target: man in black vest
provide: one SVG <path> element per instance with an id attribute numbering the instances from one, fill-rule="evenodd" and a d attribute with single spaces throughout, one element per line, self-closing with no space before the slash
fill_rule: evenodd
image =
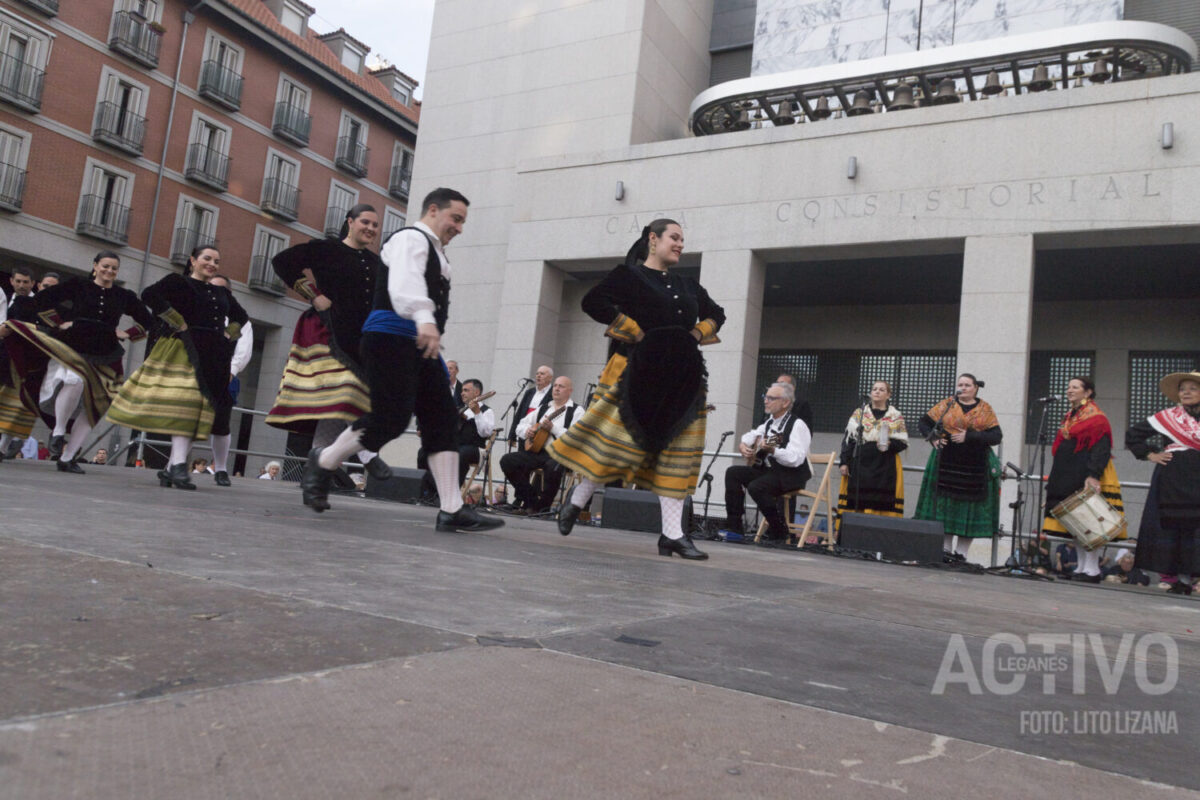
<path id="1" fill-rule="evenodd" d="M 516 401 L 514 414 L 508 437 L 510 448 L 517 443 L 517 428 L 528 413 L 536 408 L 544 409 L 551 401 L 551 385 L 554 379 L 554 370 L 546 364 L 538 367 L 535 373 L 533 384 L 526 389 Z"/>
<path id="2" fill-rule="evenodd" d="M 553 381 L 551 403 L 544 406 L 536 406 L 522 419 L 517 428 L 519 446 L 517 450 L 502 457 L 500 461 L 501 468 L 509 482 L 513 485 L 516 498 L 516 508 L 527 513 L 539 513 L 549 509 L 561 484 L 563 469 L 546 452 L 545 445 L 563 434 L 581 413 L 571 398 L 573 387 L 571 379 L 561 375 Z M 543 474 L 543 484 L 540 494 L 532 487 L 532 473 L 540 468 Z M 537 452 L 529 450 L 539 431 L 547 431 L 548 437 Z"/>
<path id="3" fill-rule="evenodd" d="M 480 457 L 480 449 L 486 446 L 487 440 L 495 429 L 495 416 L 492 408 L 477 399 L 483 394 L 483 383 L 477 379 L 472 378 L 462 382 L 460 420 L 457 435 L 459 458 L 459 484 L 462 484 L 470 467 L 479 463 Z M 431 472 L 427 472 L 422 484 L 422 494 L 431 498 L 437 493 Z M 425 451 L 418 450 L 417 465 L 419 469 L 429 469 Z"/>
<path id="4" fill-rule="evenodd" d="M 724 529 L 739 533 L 743 532 L 744 494 L 747 490 L 770 526 L 760 544 L 764 546 L 776 546 L 786 541 L 788 530 L 780 500 L 782 493 L 804 488 L 811 475 L 808 459 L 811 437 L 808 427 L 792 410 L 795 395 L 791 383 L 773 383 L 763 398 L 768 417 L 765 422 L 742 437 L 739 447 L 742 454 L 752 464 L 729 467 L 725 474 L 727 519 Z"/>
<path id="5" fill-rule="evenodd" d="M 458 412 L 448 390 L 449 376 L 439 351 L 448 314 L 451 270 L 443 248 L 463 230 L 469 203 L 466 197 L 453 189 L 437 188 L 424 198 L 420 221 L 391 235 L 380 250 L 383 267 L 377 274 L 372 311 L 364 325 L 360 351 L 371 395 L 372 412 L 358 419 L 329 446 L 311 450 L 302 484 L 304 503 L 319 512 L 329 508 L 328 495 L 333 470 L 354 452 L 365 447 L 377 451 L 405 431 L 415 412 L 422 443 L 439 494 L 440 508 L 436 522 L 437 531 L 479 531 L 502 526 L 503 520 L 481 516 L 473 507 L 464 505 L 459 490 Z"/>

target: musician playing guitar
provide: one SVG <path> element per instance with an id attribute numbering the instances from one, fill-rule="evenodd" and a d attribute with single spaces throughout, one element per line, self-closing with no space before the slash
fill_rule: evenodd
<path id="1" fill-rule="evenodd" d="M 739 534 L 744 533 L 745 492 L 749 492 L 769 526 L 760 546 L 776 546 L 786 541 L 789 532 L 779 498 L 786 492 L 804 488 L 811 475 L 808 459 L 811 437 L 808 427 L 792 410 L 795 396 L 793 386 L 788 383 L 773 383 L 763 397 L 767 419 L 742 437 L 738 447 L 747 464 L 728 467 L 725 474 L 727 518 L 723 530 Z"/>
<path id="2" fill-rule="evenodd" d="M 573 385 L 570 378 L 560 376 L 554 379 L 550 403 L 533 409 L 521 420 L 516 429 L 517 439 L 523 444 L 517 450 L 502 457 L 500 463 L 507 480 L 513 485 L 516 498 L 515 509 L 529 513 L 539 513 L 549 509 L 561 483 L 563 473 L 560 466 L 545 452 L 545 445 L 565 432 L 578 415 L 578 408 L 571 399 Z M 532 473 L 539 469 L 543 470 L 543 485 L 539 494 L 531 485 Z"/>
<path id="3" fill-rule="evenodd" d="M 488 439 L 496 428 L 494 410 L 482 402 L 496 393 L 482 394 L 483 384 L 477 379 L 472 378 L 462 382 L 460 396 L 462 403 L 459 413 L 459 426 L 457 432 L 459 459 L 459 470 L 458 479 L 461 486 L 470 467 L 479 463 L 480 457 L 480 448 L 485 447 Z M 423 495 L 436 495 L 436 488 L 432 478 L 428 472 L 422 486 Z M 428 469 L 423 449 L 418 452 L 417 468 Z"/>

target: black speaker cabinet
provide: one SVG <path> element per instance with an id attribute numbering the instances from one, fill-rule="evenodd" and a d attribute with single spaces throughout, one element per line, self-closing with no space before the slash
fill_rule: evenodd
<path id="1" fill-rule="evenodd" d="M 365 496 L 399 502 L 412 502 L 420 499 L 422 490 L 422 481 L 426 474 L 425 470 L 395 467 L 391 467 L 392 476 L 385 481 L 377 481 L 368 471 L 365 489 Z"/>
<path id="2" fill-rule="evenodd" d="M 616 488 L 605 488 L 603 497 L 601 527 L 657 533 L 661 533 L 661 515 L 658 496 L 648 490 L 635 490 Z M 685 501 L 682 524 L 684 532 L 690 531 L 692 515 L 692 502 L 690 496 Z M 593 502 L 593 514 L 595 506 Z"/>
<path id="3" fill-rule="evenodd" d="M 942 563 L 944 528 L 942 522 L 888 517 L 858 513 L 845 513 L 842 518 L 839 541 L 841 547 L 854 550 L 877 553 L 892 561 L 913 561 L 921 563 Z"/>

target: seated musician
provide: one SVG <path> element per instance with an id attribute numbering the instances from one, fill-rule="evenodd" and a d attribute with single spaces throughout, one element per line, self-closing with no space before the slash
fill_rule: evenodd
<path id="1" fill-rule="evenodd" d="M 759 545 L 776 546 L 785 542 L 789 533 L 780 500 L 784 493 L 804 488 L 811 475 L 808 459 L 811 437 L 808 426 L 793 412 L 794 388 L 790 383 L 773 383 L 763 397 L 767 418 L 763 423 L 743 436 L 739 448 L 748 464 L 729 467 L 725 474 L 727 517 L 724 530 L 743 533 L 745 503 L 744 492 L 748 491 L 768 525 L 768 529 Z"/>
<path id="2" fill-rule="evenodd" d="M 472 378 L 462 382 L 461 398 L 462 404 L 459 413 L 459 425 L 457 433 L 459 456 L 459 467 L 458 480 L 461 487 L 471 466 L 479 464 L 480 458 L 480 449 L 486 446 L 487 440 L 495 429 L 495 416 L 492 408 L 481 402 L 483 383 L 477 379 Z M 423 496 L 428 499 L 436 495 L 436 489 L 431 475 L 427 473 L 422 485 Z M 421 469 L 428 469 L 424 449 L 418 451 L 417 466 Z"/>
<path id="3" fill-rule="evenodd" d="M 573 388 L 571 379 L 561 376 L 554 379 L 551 391 L 551 403 L 533 407 L 517 425 L 516 434 L 522 446 L 501 458 L 500 465 L 507 479 L 513 486 L 516 500 L 514 508 L 527 513 L 540 513 L 549 509 L 561 484 L 563 469 L 546 453 L 545 445 L 562 435 L 581 414 L 578 407 L 571 399 Z M 543 470 L 543 485 L 539 495 L 532 486 L 532 473 L 539 469 Z"/>

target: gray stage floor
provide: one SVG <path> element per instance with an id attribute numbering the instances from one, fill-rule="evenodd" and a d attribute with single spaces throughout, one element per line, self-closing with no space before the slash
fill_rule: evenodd
<path id="1" fill-rule="evenodd" d="M 198 492 L 159 489 L 150 471 L 92 467 L 86 476 L 60 475 L 47 463 L 4 462 L 0 472 L 0 798 L 551 798 L 864 797 L 1199 796 L 1200 602 L 1158 593 L 907 567 L 706 542 L 712 558 L 700 564 L 657 556 L 652 535 L 582 527 L 565 539 L 548 522 L 514 519 L 500 531 L 474 535 L 436 533 L 432 510 L 347 496 L 321 516 L 301 507 L 296 485 L 240 479 L 228 490 L 203 481 Z"/>

